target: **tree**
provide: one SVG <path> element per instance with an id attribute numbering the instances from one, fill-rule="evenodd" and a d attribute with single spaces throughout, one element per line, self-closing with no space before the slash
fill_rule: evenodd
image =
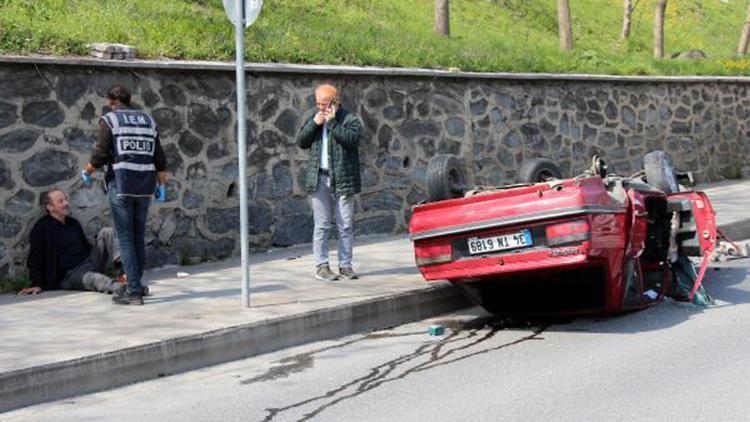
<path id="1" fill-rule="evenodd" d="M 572 30 L 571 26 L 570 11 L 568 0 L 557 0 L 558 21 L 559 27 L 560 48 L 564 50 L 572 50 L 573 48 Z"/>
<path id="2" fill-rule="evenodd" d="M 628 39 L 630 34 L 631 21 L 633 9 L 633 0 L 624 0 L 624 7 L 623 24 L 621 36 L 622 40 Z"/>
<path id="3" fill-rule="evenodd" d="M 664 55 L 664 27 L 665 13 L 667 4 L 667 0 L 657 0 L 654 25 L 654 39 L 653 54 L 654 58 L 661 59 Z"/>
<path id="4" fill-rule="evenodd" d="M 743 28 L 738 48 L 737 54 L 743 56 L 747 54 L 748 42 L 750 35 L 750 2 L 749 2 L 746 14 L 746 19 Z"/>
<path id="5" fill-rule="evenodd" d="M 438 35 L 446 37 L 450 35 L 449 0 L 435 0 L 435 11 L 434 32 Z"/>

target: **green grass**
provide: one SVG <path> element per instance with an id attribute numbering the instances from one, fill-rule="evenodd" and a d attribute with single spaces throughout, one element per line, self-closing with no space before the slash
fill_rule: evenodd
<path id="1" fill-rule="evenodd" d="M 31 281 L 27 273 L 23 273 L 15 276 L 0 276 L 0 294 L 5 293 L 12 293 L 17 292 L 24 288 L 31 286 Z"/>
<path id="2" fill-rule="evenodd" d="M 311 63 L 437 68 L 457 68 L 480 71 L 546 72 L 653 75 L 750 75 L 750 60 L 734 58 L 734 54 L 745 17 L 746 0 L 669 0 L 666 22 L 666 53 L 699 48 L 710 56 L 703 61 L 655 60 L 651 58 L 652 23 L 655 0 L 638 0 L 634 13 L 631 39 L 626 42 L 620 40 L 622 0 L 569 0 L 573 18 L 575 50 L 567 53 L 558 49 L 555 1 L 549 0 L 453 0 L 451 7 L 451 37 L 446 39 L 432 34 L 433 0 L 266 0 L 260 18 L 246 33 L 246 56 L 252 62 Z M 137 46 L 141 58 L 234 60 L 234 33 L 218 0 L 0 0 L 0 53 L 72 55 L 86 55 L 88 42 L 117 42 Z"/>

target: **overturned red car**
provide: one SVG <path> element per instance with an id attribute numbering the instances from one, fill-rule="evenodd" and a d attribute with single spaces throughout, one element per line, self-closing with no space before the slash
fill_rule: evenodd
<path id="1" fill-rule="evenodd" d="M 693 176 L 674 172 L 667 155 L 660 150 L 644 156 L 644 171 L 629 177 L 610 175 L 603 160 L 594 157 L 591 169 L 574 178 L 561 179 L 559 167 L 551 160 L 540 158 L 529 160 L 520 168 L 518 185 L 466 190 L 464 173 L 457 156 L 442 155 L 432 159 L 428 167 L 428 202 L 414 206 L 409 228 L 417 265 L 426 280 L 448 280 L 461 289 L 472 300 L 492 313 L 506 315 L 522 315 L 572 313 L 611 313 L 643 308 L 660 302 L 666 295 L 682 300 L 691 300 L 699 288 L 709 257 L 717 243 L 717 232 L 713 208 L 705 193 L 684 188 L 678 181 Z M 701 269 L 696 273 L 689 256 L 703 256 Z M 688 279 L 692 284 L 686 289 L 677 289 L 677 278 Z"/>

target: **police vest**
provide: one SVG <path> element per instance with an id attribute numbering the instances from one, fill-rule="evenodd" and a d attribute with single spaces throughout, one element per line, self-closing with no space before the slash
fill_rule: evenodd
<path id="1" fill-rule="evenodd" d="M 157 133 L 156 126 L 152 118 L 148 114 L 135 110 L 115 110 L 101 117 L 111 130 L 113 139 L 111 152 L 113 159 L 112 167 L 118 196 L 135 196 L 148 197 L 153 196 L 156 185 L 156 169 L 154 161 Z"/>

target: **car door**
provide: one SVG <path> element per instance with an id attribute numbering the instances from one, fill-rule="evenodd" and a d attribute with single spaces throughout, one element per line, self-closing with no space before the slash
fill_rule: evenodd
<path id="1" fill-rule="evenodd" d="M 680 255 L 688 256 L 701 256 L 701 262 L 696 279 L 687 300 L 692 300 L 702 282 L 712 254 L 717 245 L 718 239 L 718 233 L 713 206 L 705 192 L 699 191 L 687 191 L 668 195 L 668 199 L 673 211 L 680 213 L 680 226 L 677 231 L 676 236 Z"/>

